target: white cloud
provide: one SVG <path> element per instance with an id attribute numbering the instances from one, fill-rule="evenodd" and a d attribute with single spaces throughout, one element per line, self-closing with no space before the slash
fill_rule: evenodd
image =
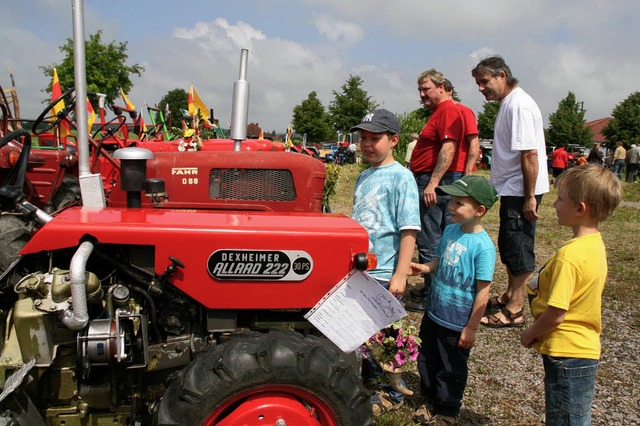
<path id="1" fill-rule="evenodd" d="M 327 15 L 315 13 L 313 17 L 313 24 L 320 33 L 332 42 L 341 44 L 344 46 L 349 47 L 354 45 L 363 39 L 364 35 L 363 29 L 355 23 L 339 20 Z"/>

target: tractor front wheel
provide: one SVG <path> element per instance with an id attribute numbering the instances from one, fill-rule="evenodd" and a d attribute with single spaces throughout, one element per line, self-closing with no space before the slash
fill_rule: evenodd
<path id="1" fill-rule="evenodd" d="M 212 350 L 202 354 L 186 368 L 171 378 L 163 398 L 158 405 L 157 419 L 159 425 L 241 425 L 352 426 L 374 425 L 371 417 L 372 411 L 368 395 L 357 373 L 336 348 L 325 340 L 312 336 L 305 337 L 295 332 L 286 330 L 273 330 L 268 333 L 249 333 L 239 334 Z"/>

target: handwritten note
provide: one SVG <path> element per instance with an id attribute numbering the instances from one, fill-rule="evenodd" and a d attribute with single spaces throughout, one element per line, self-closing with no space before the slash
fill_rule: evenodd
<path id="1" fill-rule="evenodd" d="M 345 277 L 324 296 L 305 316 L 309 321 L 344 352 L 351 352 L 355 350 L 376 332 L 407 315 L 400 302 L 374 279 L 365 272 L 354 270 Z"/>

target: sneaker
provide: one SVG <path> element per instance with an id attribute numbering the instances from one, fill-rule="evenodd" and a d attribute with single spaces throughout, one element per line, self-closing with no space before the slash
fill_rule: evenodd
<path id="1" fill-rule="evenodd" d="M 426 425 L 434 416 L 432 407 L 428 403 L 424 403 L 415 411 L 413 417 L 413 421 L 421 425 Z"/>
<path id="2" fill-rule="evenodd" d="M 436 415 L 432 417 L 430 421 L 426 424 L 430 426 L 453 426 L 457 424 L 458 422 L 458 417 L 446 416 L 440 414 L 436 414 Z"/>
<path id="3" fill-rule="evenodd" d="M 407 311 L 416 312 L 424 312 L 425 308 L 424 301 L 424 299 L 422 299 L 418 301 L 409 301 L 405 302 L 404 306 Z"/>

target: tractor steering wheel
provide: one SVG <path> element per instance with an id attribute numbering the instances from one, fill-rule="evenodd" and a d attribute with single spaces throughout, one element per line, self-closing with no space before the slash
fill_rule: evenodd
<path id="1" fill-rule="evenodd" d="M 15 165 L 10 172 L 6 181 L 0 187 L 0 206 L 3 211 L 13 211 L 17 203 L 21 201 L 24 197 L 23 189 L 25 181 L 31 146 L 31 137 L 29 132 L 23 129 L 19 129 L 8 133 L 0 139 L 0 148 L 13 140 L 17 140 L 23 136 L 22 149 L 20 155 Z"/>
<path id="2" fill-rule="evenodd" d="M 106 137 L 113 135 L 119 131 L 126 123 L 125 121 L 119 122 L 119 117 L 117 116 L 101 125 L 93 134 L 91 138 L 96 139 L 105 129 L 107 133 Z M 116 127 L 114 129 L 110 129 L 107 127 L 115 122 L 118 122 Z"/>
<path id="3" fill-rule="evenodd" d="M 47 106 L 33 124 L 33 132 L 35 135 L 39 135 L 49 130 L 60 123 L 70 112 L 74 110 L 76 99 L 75 95 L 73 95 L 74 89 L 69 89 L 61 95 Z M 65 101 L 65 107 L 59 112 L 56 115 L 51 121 L 47 121 L 43 128 L 39 129 L 40 125 L 48 118 L 55 105 L 56 105 L 63 100 Z"/>

